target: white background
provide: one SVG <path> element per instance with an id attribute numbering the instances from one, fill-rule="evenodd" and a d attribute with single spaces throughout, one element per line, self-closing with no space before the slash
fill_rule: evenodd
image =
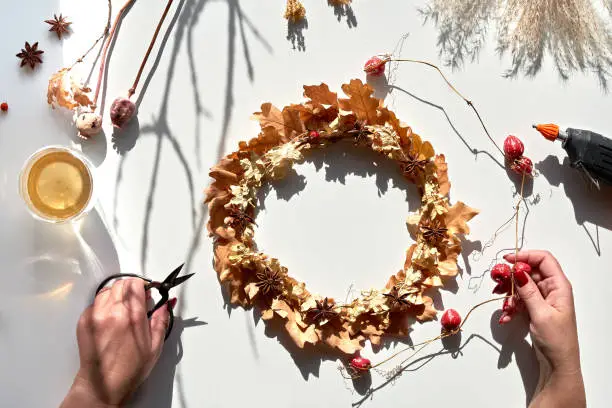
<path id="1" fill-rule="evenodd" d="M 176 327 L 153 374 L 139 394 L 135 405 L 143 407 L 347 407 L 360 401 L 367 407 L 410 406 L 522 406 L 535 386 L 538 373 L 522 322 L 498 329 L 495 304 L 480 309 L 465 327 L 460 355 L 446 353 L 422 360 L 389 384 L 374 372 L 371 386 L 378 389 L 364 399 L 368 384 L 346 384 L 340 375 L 336 358 L 287 348 L 248 311 L 227 308 L 212 265 L 212 245 L 202 228 L 201 202 L 210 167 L 241 140 L 256 136 L 258 125 L 248 118 L 266 100 L 280 106 L 301 100 L 302 85 L 326 82 L 334 90 L 353 77 L 364 78 L 361 65 L 372 54 L 392 51 L 402 35 L 409 32 L 402 56 L 438 62 L 437 31 L 430 23 L 424 25 L 416 9 L 425 2 L 355 0 L 351 26 L 322 0 L 307 0 L 308 27 L 303 31 L 305 50 L 294 49 L 287 37 L 283 0 L 175 0 L 135 95 L 142 99 L 137 120 L 124 134 L 114 136 L 107 115 L 111 100 L 128 90 L 166 2 L 138 0 L 122 23 L 110 62 L 104 96 L 106 134 L 86 143 L 78 141 L 68 117 L 47 107 L 45 95 L 48 76 L 80 55 L 102 29 L 106 16 L 106 1 L 34 0 L 17 2 L 2 0 L 0 55 L 0 99 L 9 101 L 10 113 L 0 115 L 0 261 L 0 393 L 3 407 L 53 407 L 59 404 L 78 366 L 74 326 L 101 277 L 120 271 L 141 272 L 160 279 L 187 258 L 189 271 L 197 273 L 179 292 Z M 605 313 L 612 291 L 609 282 L 612 244 L 611 189 L 590 192 L 578 173 L 562 165 L 564 152 L 529 129 L 532 122 L 552 121 L 612 134 L 611 102 L 593 77 L 577 74 L 563 84 L 547 59 L 536 78 L 505 79 L 502 75 L 511 62 L 496 55 L 493 28 L 478 61 L 449 74 L 456 86 L 476 103 L 498 143 L 509 133 L 520 135 L 541 174 L 532 184 L 524 246 L 548 249 L 557 255 L 574 285 L 584 373 L 589 405 L 608 406 L 607 373 L 612 354 L 609 344 L 610 326 Z M 278 258 L 313 291 L 343 299 L 350 285 L 357 289 L 382 286 L 390 274 L 400 269 L 410 239 L 402 220 L 418 205 L 415 191 L 405 185 L 393 166 L 367 154 L 335 148 L 297 167 L 297 173 L 272 189 L 258 218 L 257 240 L 264 251 Z M 503 231 L 481 257 L 467 254 L 482 247 L 513 212 L 515 187 L 508 174 L 485 153 L 474 155 L 470 149 L 485 150 L 500 159 L 472 113 L 430 68 L 404 64 L 395 73 L 395 89 L 386 98 L 398 115 L 448 158 L 452 197 L 482 210 L 472 225 L 462 263 L 463 275 L 436 299 L 438 306 L 463 310 L 489 297 L 493 282 L 481 278 L 500 250 L 514 247 L 513 226 Z M 49 144 L 71 145 L 83 150 L 97 166 L 98 207 L 77 226 L 50 226 L 31 220 L 17 193 L 20 165 L 34 150 Z M 40 41 L 45 63 L 34 71 L 19 68 L 15 55 L 26 41 Z M 73 34 L 59 43 L 42 21 L 61 11 L 73 20 Z M 415 326 L 410 339 L 417 343 L 439 333 L 439 324 L 433 322 Z M 376 361 L 403 345 L 391 345 L 376 355 L 369 348 L 362 353 Z M 436 343 L 423 352 L 422 358 L 444 349 Z M 122 2 L 114 0 L 114 14 Z"/>

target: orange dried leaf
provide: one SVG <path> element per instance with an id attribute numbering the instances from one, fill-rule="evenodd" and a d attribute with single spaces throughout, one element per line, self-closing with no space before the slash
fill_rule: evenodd
<path id="1" fill-rule="evenodd" d="M 243 141 L 239 142 L 239 147 L 240 151 L 255 153 L 257 155 L 262 155 L 269 150 L 282 144 L 286 141 L 278 129 L 272 126 L 268 126 L 263 128 L 258 137 L 251 139 L 248 143 Z"/>
<path id="2" fill-rule="evenodd" d="M 306 129 L 302 120 L 300 116 L 300 111 L 293 109 L 289 106 L 284 108 L 282 112 L 283 121 L 284 125 L 284 134 L 286 138 L 291 139 L 305 132 Z"/>
<path id="3" fill-rule="evenodd" d="M 342 85 L 342 89 L 349 99 L 340 99 L 339 101 L 341 109 L 347 111 L 352 111 L 356 116 L 358 120 L 366 121 L 366 124 L 371 125 L 378 124 L 377 115 L 378 114 L 377 110 L 379 106 L 379 100 L 373 96 L 373 88 L 367 84 L 363 84 L 361 80 L 357 79 L 352 79 L 349 84 Z"/>
<path id="4" fill-rule="evenodd" d="M 420 314 L 416 316 L 417 320 L 421 322 L 428 321 L 436 319 L 437 315 L 437 311 L 433 305 L 433 301 L 430 297 L 424 296 L 425 303 L 424 304 L 425 306 L 423 310 Z"/>
<path id="5" fill-rule="evenodd" d="M 93 103 L 89 97 L 90 88 L 80 85 L 70 76 L 68 68 L 63 68 L 51 76 L 48 83 L 47 96 L 47 102 L 54 108 L 58 106 L 70 110 L 74 110 L 80 107 L 84 108 L 93 107 Z"/>
<path id="6" fill-rule="evenodd" d="M 439 193 L 443 196 L 447 196 L 450 190 L 450 183 L 448 177 L 448 166 L 445 160 L 445 156 L 442 154 L 440 154 L 435 157 L 434 162 L 436 169 L 436 175 L 438 180 L 439 188 Z"/>
<path id="7" fill-rule="evenodd" d="M 250 117 L 253 119 L 259 121 L 262 130 L 267 127 L 271 127 L 277 130 L 280 135 L 284 135 L 284 121 L 282 111 L 277 108 L 273 105 L 268 102 L 261 105 L 261 112 L 256 112 Z"/>
<path id="8" fill-rule="evenodd" d="M 467 234 L 470 230 L 467 222 L 479 213 L 479 211 L 468 206 L 462 202 L 458 202 L 450 208 L 444 215 L 446 228 L 447 228 L 450 235 L 459 234 Z"/>
<path id="9" fill-rule="evenodd" d="M 330 91 L 328 85 L 324 83 L 319 84 L 321 85 L 313 86 L 304 86 L 304 97 L 309 98 L 312 103 L 317 104 L 334 106 L 338 106 L 338 101 L 337 94 Z"/>

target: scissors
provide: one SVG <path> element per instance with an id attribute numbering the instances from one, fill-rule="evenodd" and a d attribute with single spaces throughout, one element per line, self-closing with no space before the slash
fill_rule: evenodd
<path id="1" fill-rule="evenodd" d="M 153 308 L 147 312 L 147 317 L 150 318 L 154 312 L 167 303 L 169 299 L 169 290 L 181 284 L 194 275 L 194 273 L 192 273 L 179 277 L 178 276 L 184 265 L 184 263 L 175 269 L 161 282 L 155 281 L 140 275 L 128 273 L 122 273 L 109 276 L 102 281 L 97 288 L 95 293 L 96 295 L 112 280 L 131 277 L 140 279 L 146 282 L 144 286 L 145 290 L 156 289 L 161 296 L 161 300 L 157 301 Z M 172 309 L 168 307 L 169 313 L 169 322 L 165 337 L 167 339 L 173 327 L 174 317 Z"/>

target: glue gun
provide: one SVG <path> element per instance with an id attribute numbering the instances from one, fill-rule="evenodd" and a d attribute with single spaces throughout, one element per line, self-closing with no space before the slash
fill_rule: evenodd
<path id="1" fill-rule="evenodd" d="M 559 129 L 559 126 L 552 124 L 532 125 L 549 141 L 561 140 L 562 146 L 569 156 L 571 167 L 582 170 L 593 183 L 599 188 L 599 180 L 612 186 L 612 140 L 593 132 L 585 130 L 569 128 L 565 131 Z"/>

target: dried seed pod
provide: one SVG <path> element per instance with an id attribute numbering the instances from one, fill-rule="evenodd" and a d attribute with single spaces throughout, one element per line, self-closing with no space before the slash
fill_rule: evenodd
<path id="1" fill-rule="evenodd" d="M 117 97 L 113 102 L 110 109 L 110 115 L 111 121 L 114 127 L 122 129 L 131 119 L 136 111 L 136 106 L 130 99 L 122 97 Z"/>
<path id="2" fill-rule="evenodd" d="M 77 115 L 76 120 L 76 126 L 79 132 L 79 136 L 84 139 L 88 139 L 98 134 L 102 129 L 102 117 L 93 112 L 84 112 Z"/>

